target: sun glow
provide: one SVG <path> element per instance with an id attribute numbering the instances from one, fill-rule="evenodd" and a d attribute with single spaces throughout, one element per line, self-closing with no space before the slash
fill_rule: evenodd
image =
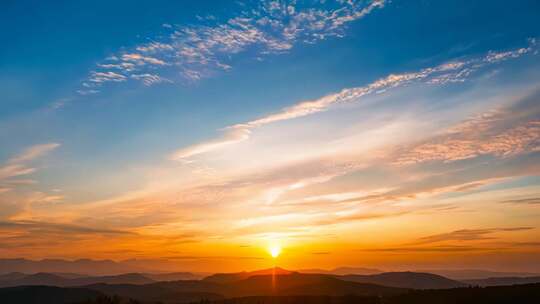
<path id="1" fill-rule="evenodd" d="M 280 255 L 282 248 L 281 250 L 281 246 L 277 245 L 272 245 L 269 247 L 269 251 L 270 255 L 274 258 L 276 258 Z"/>

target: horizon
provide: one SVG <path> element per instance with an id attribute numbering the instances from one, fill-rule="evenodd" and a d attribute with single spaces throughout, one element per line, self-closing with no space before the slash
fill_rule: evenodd
<path id="1" fill-rule="evenodd" d="M 464 1 L 438 2 L 394 0 L 198 1 L 137 3 L 99 0 L 88 3 L 36 3 L 32 1 L 10 1 L 0 4 L 0 95 L 0 259 L 110 260 L 148 268 L 207 273 L 246 271 L 269 268 L 330 270 L 341 267 L 375 268 L 387 271 L 461 269 L 540 273 L 540 1 Z"/>

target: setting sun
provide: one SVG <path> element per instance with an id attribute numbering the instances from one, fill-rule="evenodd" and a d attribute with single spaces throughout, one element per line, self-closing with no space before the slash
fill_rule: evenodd
<path id="1" fill-rule="evenodd" d="M 274 258 L 276 258 L 280 255 L 281 251 L 281 247 L 278 245 L 273 245 L 269 247 L 269 251 L 270 255 Z"/>

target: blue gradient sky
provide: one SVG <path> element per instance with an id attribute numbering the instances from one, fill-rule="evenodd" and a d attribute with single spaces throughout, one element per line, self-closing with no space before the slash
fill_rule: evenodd
<path id="1" fill-rule="evenodd" d="M 526 269 L 538 253 L 539 186 L 538 165 L 540 134 L 539 1 L 327 1 L 157 1 L 136 3 L 119 1 L 67 1 L 51 3 L 36 1 L 8 1 L 0 4 L 0 95 L 0 227 L 10 245 L 0 251 L 1 256 L 48 257 L 160 258 L 185 255 L 201 257 L 186 268 L 211 261 L 227 270 L 243 266 L 236 256 L 261 256 L 260 249 L 275 241 L 292 250 L 284 264 L 299 267 L 371 264 L 386 267 L 400 265 L 465 267 L 457 255 L 470 254 L 470 260 L 491 268 Z M 227 264 L 210 254 L 219 248 L 228 254 Z M 385 256 L 384 249 L 402 248 L 403 254 Z M 311 255 L 311 251 L 333 252 L 333 256 Z M 100 243 L 90 253 L 81 248 Z M 427 248 L 432 250 L 428 257 L 417 255 Z M 355 258 L 359 251 L 364 252 L 363 263 Z M 68 234 L 69 245 L 57 239 Z M 255 259 L 247 268 L 265 263 Z"/>

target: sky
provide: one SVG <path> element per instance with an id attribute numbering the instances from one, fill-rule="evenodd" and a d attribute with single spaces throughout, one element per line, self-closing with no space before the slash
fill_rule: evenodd
<path id="1" fill-rule="evenodd" d="M 175 270 L 230 271 L 268 267 L 275 264 L 291 269 L 357 266 L 388 269 L 471 268 L 540 272 L 540 26 L 540 1 L 407 1 L 401 0 L 225 1 L 55 1 L 7 1 L 0 3 L 0 258 L 82 258 L 144 261 L 174 265 Z M 277 260 L 270 257 L 268 247 L 283 249 Z"/>

